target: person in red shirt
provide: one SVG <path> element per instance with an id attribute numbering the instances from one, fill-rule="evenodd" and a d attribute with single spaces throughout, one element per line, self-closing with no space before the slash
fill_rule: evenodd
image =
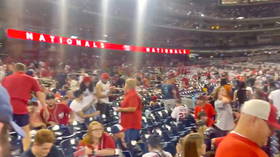
<path id="1" fill-rule="evenodd" d="M 26 151 L 29 147 L 30 143 L 29 130 L 30 132 L 29 123 L 29 117 L 27 105 L 28 100 L 31 98 L 31 94 L 34 92 L 36 95 L 44 110 L 44 117 L 48 117 L 48 114 L 45 103 L 45 94 L 40 90 L 40 86 L 37 80 L 32 77 L 25 74 L 25 69 L 26 69 L 25 65 L 21 63 L 17 63 L 15 66 L 15 73 L 6 77 L 2 80 L 2 84 L 7 90 L 10 96 L 11 102 L 13 109 L 13 118 L 16 123 L 21 127 L 22 127 L 26 134 L 25 138 L 23 138 L 23 150 Z"/>
<path id="2" fill-rule="evenodd" d="M 116 109 L 117 112 L 121 112 L 121 118 L 120 116 L 121 122 L 121 126 L 124 128 L 125 132 L 125 139 L 127 143 L 129 143 L 134 140 L 139 140 L 140 138 L 140 130 L 142 127 L 142 103 L 141 99 L 135 90 L 137 82 L 135 79 L 130 79 L 130 78 L 126 80 L 125 85 L 125 94 L 124 99 L 121 103 L 121 107 Z"/>
<path id="3" fill-rule="evenodd" d="M 48 94 L 46 97 L 46 101 L 48 106 L 47 106 L 49 113 L 49 119 L 44 119 L 45 122 L 49 125 L 66 125 L 70 123 L 73 119 L 74 116 L 72 111 L 67 105 L 63 104 L 57 104 L 55 98 L 56 97 L 52 94 Z M 41 117 L 44 117 L 42 116 L 43 110 L 41 110 L 41 111 Z"/>
<path id="4" fill-rule="evenodd" d="M 189 79 L 187 77 L 183 77 L 185 78 L 181 78 L 183 79 L 181 80 L 183 88 L 188 88 L 189 86 Z"/>
<path id="5" fill-rule="evenodd" d="M 212 150 L 216 150 L 219 145 L 226 136 L 222 136 L 224 137 L 219 137 L 211 139 L 211 148 Z"/>
<path id="6" fill-rule="evenodd" d="M 200 112 L 204 112 L 206 114 L 207 118 L 207 122 L 206 122 L 208 127 L 212 126 L 214 123 L 214 118 L 216 113 L 214 108 L 210 103 L 209 105 L 207 96 L 202 96 L 204 95 L 197 97 L 197 101 L 196 104 L 197 104 L 194 110 L 195 119 L 198 119 L 199 116 L 198 116 Z"/>
<path id="7" fill-rule="evenodd" d="M 80 142 L 78 146 L 78 150 L 74 153 L 74 156 L 98 157 L 103 156 L 109 156 L 118 155 L 120 151 L 117 149 L 116 148 L 115 143 L 112 136 L 111 137 L 108 133 L 104 132 L 104 126 L 100 123 L 96 121 L 92 121 L 94 122 L 91 122 L 88 128 L 88 132 L 87 133 Z"/>
<path id="8" fill-rule="evenodd" d="M 268 138 L 273 135 L 274 130 L 280 130 L 280 125 L 277 119 L 277 111 L 276 107 L 263 100 L 257 99 L 252 99 L 245 102 L 241 109 L 241 114 L 238 122 L 234 130 L 224 137 L 218 146 L 215 157 L 248 157 L 269 157 L 260 147 L 267 145 Z"/>

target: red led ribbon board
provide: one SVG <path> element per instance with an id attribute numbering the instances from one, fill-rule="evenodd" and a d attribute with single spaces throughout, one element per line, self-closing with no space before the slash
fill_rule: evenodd
<path id="1" fill-rule="evenodd" d="M 53 35 L 38 33 L 26 31 L 11 29 L 7 29 L 7 36 L 10 38 L 35 41 L 51 43 L 56 44 L 61 44 L 65 45 L 78 46 L 91 48 L 95 48 L 113 50 L 125 51 L 134 52 L 150 53 L 169 54 L 190 54 L 190 50 L 186 49 L 174 49 L 164 48 L 148 47 L 144 47 L 129 45 L 116 44 L 112 43 L 105 42 L 93 41 L 77 39 L 70 38 Z"/>

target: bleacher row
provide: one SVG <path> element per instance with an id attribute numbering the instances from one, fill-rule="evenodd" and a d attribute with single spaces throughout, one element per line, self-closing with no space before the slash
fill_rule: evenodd
<path id="1" fill-rule="evenodd" d="M 162 136 L 163 149 L 168 152 L 169 152 L 174 156 L 176 153 L 176 145 L 179 139 L 192 132 L 198 130 L 195 120 L 192 115 L 188 116 L 183 120 L 178 123 L 173 119 L 171 118 L 171 114 L 172 110 L 166 108 L 161 98 L 162 98 L 161 94 L 155 94 L 155 92 L 151 90 L 147 90 L 144 92 L 140 92 L 142 97 L 142 101 L 144 106 L 142 113 L 142 128 L 140 133 L 141 139 L 137 141 L 133 141 L 127 144 L 127 149 L 123 150 L 126 155 L 134 157 L 140 157 L 148 151 L 147 144 L 147 140 L 150 135 L 155 134 Z M 79 123 L 75 121 L 70 125 L 66 126 L 60 125 L 56 125 L 49 128 L 55 133 L 56 137 L 56 141 L 55 145 L 61 150 L 66 157 L 73 157 L 73 153 L 77 150 L 77 146 L 79 142 L 87 132 L 87 127 L 89 123 L 96 120 L 100 122 L 104 125 L 106 132 L 111 133 L 112 129 L 110 128 L 114 125 L 119 123 L 119 116 L 117 112 L 112 108 L 119 107 L 121 101 L 123 97 L 121 96 L 115 100 L 110 104 L 109 113 L 107 117 L 104 113 L 97 118 L 90 118 L 85 121 L 85 123 Z M 188 91 L 184 90 L 180 91 L 180 95 L 182 96 L 183 104 L 189 107 L 191 114 L 193 105 L 195 98 L 198 95 L 202 94 L 202 90 L 195 89 L 192 91 Z M 21 137 L 14 132 L 10 132 L 10 140 L 12 147 L 12 153 L 14 157 L 19 157 L 22 151 Z M 275 135 L 270 138 L 268 147 L 267 152 L 272 155 L 279 153 L 279 143 L 278 139 Z M 207 129 L 205 133 L 205 140 L 211 140 L 211 129 Z M 156 104 L 150 105 L 153 96 L 156 96 L 158 98 Z M 36 131 L 31 131 L 31 135 L 35 135 Z"/>
<path id="2" fill-rule="evenodd" d="M 164 104 L 161 100 L 162 96 L 159 94 L 156 95 L 158 99 L 155 105 L 149 105 L 152 100 L 152 96 L 155 96 L 152 91 L 147 91 L 141 94 L 144 107 L 143 112 L 142 118 L 142 122 L 141 139 L 138 141 L 134 141 L 126 145 L 128 146 L 127 151 L 131 156 L 136 157 L 141 156 L 148 151 L 147 145 L 145 143 L 148 138 L 151 134 L 157 134 L 161 136 L 163 141 L 164 146 L 164 150 L 168 151 L 174 155 L 176 154 L 176 145 L 179 138 L 184 136 L 189 133 L 196 128 L 195 121 L 193 117 L 191 116 L 179 123 L 176 123 L 171 117 L 171 110 L 165 108 Z M 63 152 L 66 157 L 73 157 L 73 153 L 77 150 L 77 146 L 79 142 L 82 138 L 87 132 L 87 127 L 89 123 L 95 120 L 101 122 L 104 126 L 106 132 L 111 133 L 111 127 L 114 125 L 119 123 L 119 116 L 117 112 L 113 110 L 113 107 L 119 107 L 122 97 L 118 97 L 115 101 L 113 101 L 109 109 L 109 117 L 103 114 L 96 118 L 91 118 L 87 119 L 85 123 L 79 123 L 75 121 L 70 125 L 67 126 L 63 125 L 56 125 L 49 128 L 55 133 L 56 137 L 56 141 L 55 145 Z M 12 153 L 14 157 L 19 157 L 22 151 L 21 137 L 14 132 L 10 132 L 10 140 L 12 148 Z M 198 91 L 193 91 L 192 92 L 188 92 L 180 93 L 186 97 L 191 97 L 195 95 Z M 31 133 L 31 138 L 36 132 L 34 129 Z"/>

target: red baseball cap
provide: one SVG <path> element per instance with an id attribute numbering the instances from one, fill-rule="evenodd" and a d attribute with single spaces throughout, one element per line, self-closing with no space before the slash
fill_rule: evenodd
<path id="1" fill-rule="evenodd" d="M 101 76 L 102 79 L 109 79 L 110 77 L 108 73 L 102 73 Z"/>
<path id="2" fill-rule="evenodd" d="M 152 101 L 156 101 L 157 100 L 157 96 L 152 96 L 151 99 Z"/>
<path id="3" fill-rule="evenodd" d="M 86 75 L 83 79 L 83 82 L 91 82 L 91 77 L 87 76 Z"/>

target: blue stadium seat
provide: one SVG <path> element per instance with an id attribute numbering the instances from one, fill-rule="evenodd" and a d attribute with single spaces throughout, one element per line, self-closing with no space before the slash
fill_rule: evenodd
<path id="1" fill-rule="evenodd" d="M 9 135 L 10 135 L 9 139 L 11 146 L 11 152 L 14 157 L 19 156 L 20 156 L 20 155 L 22 152 L 23 151 L 22 148 L 23 147 L 22 144 L 21 139 L 22 141 L 22 137 L 21 137 L 15 132 L 10 132 Z"/>
<path id="2" fill-rule="evenodd" d="M 59 147 L 64 153 L 65 157 L 73 157 L 73 154 L 77 149 L 78 142 L 77 139 L 73 138 L 70 138 L 66 139 L 60 142 Z"/>

